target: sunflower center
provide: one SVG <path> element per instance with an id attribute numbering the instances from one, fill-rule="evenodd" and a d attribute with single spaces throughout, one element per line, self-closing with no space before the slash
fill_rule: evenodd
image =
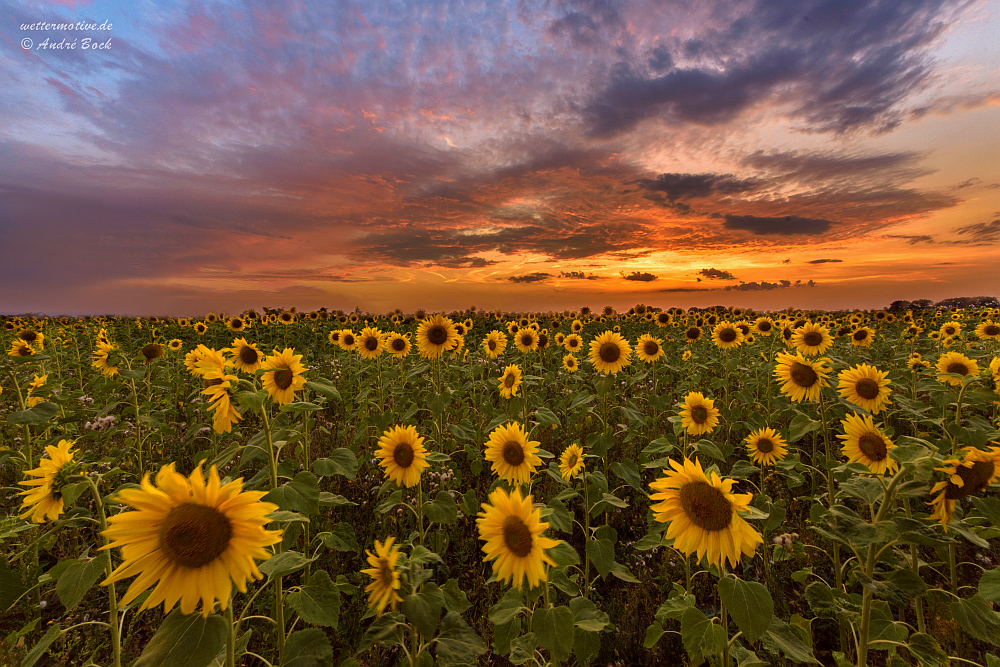
<path id="1" fill-rule="evenodd" d="M 206 388 L 213 386 L 219 385 L 223 383 L 223 380 L 220 378 L 215 378 L 211 379 L 203 379 L 203 387 Z"/>
<path id="2" fill-rule="evenodd" d="M 732 328 L 725 328 L 720 331 L 718 335 L 719 339 L 724 343 L 729 343 L 735 341 L 737 338 L 737 331 Z"/>
<path id="3" fill-rule="evenodd" d="M 614 363 L 621 357 L 621 349 L 615 342 L 607 342 L 602 344 L 599 350 L 599 355 L 602 361 L 606 363 Z"/>
<path id="4" fill-rule="evenodd" d="M 188 568 L 199 568 L 211 562 L 221 555 L 229 545 L 232 534 L 232 525 L 229 519 L 221 512 L 213 507 L 192 503 L 184 503 L 173 508 L 160 525 L 158 533 L 160 548 L 172 562 Z"/>
<path id="5" fill-rule="evenodd" d="M 884 439 L 880 436 L 870 432 L 863 435 L 859 438 L 859 448 L 864 455 L 869 459 L 876 462 L 886 459 L 888 454 Z"/>
<path id="6" fill-rule="evenodd" d="M 368 336 L 364 342 L 364 346 L 369 352 L 373 352 L 378 349 L 379 343 L 377 338 L 373 336 Z"/>
<path id="7" fill-rule="evenodd" d="M 656 355 L 659 350 L 659 345 L 654 341 L 646 341 L 643 348 L 646 355 L 651 356 Z"/>
<path id="8" fill-rule="evenodd" d="M 823 341 L 823 337 L 819 332 L 811 331 L 804 334 L 803 341 L 807 346 L 814 347 L 821 345 Z"/>
<path id="9" fill-rule="evenodd" d="M 380 583 L 386 588 L 392 588 L 394 583 L 394 571 L 386 559 L 380 559 L 379 574 Z"/>
<path id="10" fill-rule="evenodd" d="M 392 347 L 393 351 L 398 352 L 402 352 L 405 348 L 405 340 L 401 338 L 397 338 L 392 341 Z"/>
<path id="11" fill-rule="evenodd" d="M 719 531 L 728 527 L 732 520 L 733 511 L 730 503 L 721 491 L 706 482 L 700 481 L 686 483 L 680 490 L 680 500 L 683 510 L 690 521 L 704 530 L 713 531 Z"/>
<path id="12" fill-rule="evenodd" d="M 708 412 L 705 406 L 699 405 L 691 408 L 691 414 L 692 420 L 696 423 L 701 424 L 705 423 L 708 419 Z"/>
<path id="13" fill-rule="evenodd" d="M 945 329 L 945 333 L 950 336 L 950 335 L 954 335 L 955 331 L 957 330 L 953 327 L 946 327 Z"/>
<path id="14" fill-rule="evenodd" d="M 579 341 L 576 339 L 570 339 L 572 340 L 568 341 L 568 345 L 570 349 L 574 349 L 579 345 Z"/>
<path id="15" fill-rule="evenodd" d="M 968 367 L 964 363 L 956 361 L 951 363 L 947 367 L 946 372 L 959 374 L 964 376 L 968 375 L 969 371 Z"/>
<path id="16" fill-rule="evenodd" d="M 239 351 L 239 357 L 242 363 L 249 365 L 257 363 L 258 359 L 258 352 L 253 348 L 249 346 L 242 346 Z"/>
<path id="17" fill-rule="evenodd" d="M 37 339 L 38 335 L 36 332 L 29 330 L 25 330 L 19 333 L 19 338 L 29 344 L 35 342 Z"/>
<path id="18" fill-rule="evenodd" d="M 154 343 L 150 343 L 143 347 L 141 350 L 142 355 L 148 360 L 152 360 L 161 357 L 163 353 L 162 346 Z"/>
<path id="19" fill-rule="evenodd" d="M 18 355 L 22 357 L 31 356 L 31 349 L 28 345 L 23 345 L 18 347 L 17 351 Z"/>
<path id="20" fill-rule="evenodd" d="M 504 520 L 501 528 L 505 545 L 516 557 L 523 558 L 529 555 L 532 550 L 532 535 L 530 530 L 526 524 L 517 516 L 508 516 Z"/>
<path id="21" fill-rule="evenodd" d="M 772 327 L 771 323 L 766 321 L 758 323 L 757 327 L 759 331 L 764 332 L 770 331 Z"/>
<path id="22" fill-rule="evenodd" d="M 508 441 L 503 445 L 502 454 L 505 462 L 511 466 L 515 467 L 521 465 L 525 459 L 524 451 L 520 443 L 515 441 Z"/>
<path id="23" fill-rule="evenodd" d="M 773 441 L 767 438 L 761 438 L 756 442 L 757 450 L 761 453 L 769 453 L 774 451 L 774 445 Z"/>
<path id="24" fill-rule="evenodd" d="M 955 472 L 964 482 L 963 486 L 959 487 L 950 481 L 945 494 L 946 499 L 953 500 L 960 499 L 984 490 L 995 471 L 995 464 L 991 461 L 976 461 L 971 468 L 959 466 Z"/>
<path id="25" fill-rule="evenodd" d="M 490 351 L 495 351 L 497 347 L 497 341 L 490 339 L 487 344 Z"/>
<path id="26" fill-rule="evenodd" d="M 853 339 L 857 341 L 863 341 L 868 338 L 868 333 L 866 329 L 862 329 L 857 331 L 853 334 Z"/>
<path id="27" fill-rule="evenodd" d="M 687 338 L 692 339 L 697 338 L 700 332 L 696 327 L 692 327 L 687 330 L 685 334 Z"/>
<path id="28" fill-rule="evenodd" d="M 1000 335 L 1000 326 L 995 324 L 991 324 L 984 327 L 983 331 L 985 335 L 990 336 L 995 336 Z"/>
<path id="29" fill-rule="evenodd" d="M 578 459 L 577 455 L 573 453 L 568 459 L 566 464 L 567 468 L 571 469 L 576 466 Z"/>
<path id="30" fill-rule="evenodd" d="M 863 378 L 856 383 L 855 388 L 856 393 L 862 398 L 868 400 L 872 400 L 878 397 L 879 393 L 879 387 L 876 381 L 870 378 Z"/>
<path id="31" fill-rule="evenodd" d="M 531 334 L 526 334 L 521 336 L 521 344 L 526 347 L 530 347 L 534 341 Z"/>
<path id="32" fill-rule="evenodd" d="M 274 372 L 274 382 L 277 387 L 282 390 L 288 389 L 292 384 L 294 376 L 291 370 L 287 369 L 279 369 Z"/>
<path id="33" fill-rule="evenodd" d="M 782 332 L 782 336 L 785 341 L 789 340 L 793 337 L 793 332 L 790 328 L 786 327 Z"/>
<path id="34" fill-rule="evenodd" d="M 443 345 L 447 342 L 448 336 L 447 329 L 441 325 L 434 325 L 427 330 L 427 340 L 433 345 Z"/>
<path id="35" fill-rule="evenodd" d="M 809 388 L 816 384 L 819 378 L 814 369 L 810 366 L 797 362 L 793 362 L 790 369 L 790 375 L 794 383 L 800 387 Z"/>
<path id="36" fill-rule="evenodd" d="M 393 461 L 401 468 L 409 468 L 413 462 L 414 458 L 414 451 L 411 445 L 406 442 L 399 442 L 396 446 L 393 452 Z"/>
<path id="37" fill-rule="evenodd" d="M 515 375 L 512 373 L 508 373 L 504 379 L 504 385 L 509 388 L 514 386 L 516 379 Z"/>

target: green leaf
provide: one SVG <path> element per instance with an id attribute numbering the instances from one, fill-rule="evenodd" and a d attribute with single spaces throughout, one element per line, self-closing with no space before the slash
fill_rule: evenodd
<path id="1" fill-rule="evenodd" d="M 559 499 L 554 499 L 549 502 L 550 513 L 544 518 L 550 525 L 554 529 L 562 532 L 573 533 L 573 519 L 572 515 L 566 507 Z"/>
<path id="2" fill-rule="evenodd" d="M 769 629 L 773 615 L 774 605 L 770 594 L 765 586 L 756 582 L 746 582 L 736 577 L 724 577 L 718 583 L 719 594 L 728 611 L 749 642 L 754 643 Z"/>
<path id="3" fill-rule="evenodd" d="M 792 626 L 775 616 L 762 639 L 770 652 L 775 653 L 779 650 L 788 659 L 794 662 L 805 664 L 820 664 L 814 657 L 811 650 L 795 632 Z"/>
<path id="4" fill-rule="evenodd" d="M 873 506 L 882 494 L 882 485 L 878 480 L 867 477 L 851 477 L 840 484 L 840 489 L 849 495 L 860 499 Z"/>
<path id="5" fill-rule="evenodd" d="M 308 584 L 302 586 L 298 592 L 289 593 L 286 598 L 287 602 L 299 615 L 303 620 L 314 625 L 337 628 L 340 608 L 340 592 L 326 571 L 318 570 L 310 578 Z"/>
<path id="6" fill-rule="evenodd" d="M 38 425 L 49 421 L 57 414 L 59 409 L 57 404 L 45 401 L 37 404 L 32 408 L 26 410 L 14 412 L 7 416 L 6 420 L 8 424 L 15 425 Z"/>
<path id="7" fill-rule="evenodd" d="M 792 443 L 796 442 L 802 438 L 806 434 L 820 429 L 822 425 L 820 421 L 814 420 L 803 414 L 796 414 L 789 427 L 789 434 L 788 441 Z"/>
<path id="8" fill-rule="evenodd" d="M 597 632 L 603 630 L 610 622 L 607 614 L 599 609 L 594 602 L 586 598 L 580 597 L 575 597 L 570 601 L 569 608 L 573 614 L 574 624 L 576 627 L 589 632 Z"/>
<path id="9" fill-rule="evenodd" d="M 73 505 L 80 496 L 89 488 L 90 484 L 86 481 L 67 484 L 61 487 L 60 492 L 66 509 Z"/>
<path id="10" fill-rule="evenodd" d="M 357 503 L 348 500 L 340 495 L 333 494 L 329 492 L 321 491 L 319 495 L 319 507 L 336 507 L 357 505 Z"/>
<path id="11" fill-rule="evenodd" d="M 646 494 L 646 492 L 642 485 L 642 480 L 638 465 L 635 461 L 630 460 L 626 460 L 621 462 L 613 462 L 610 467 L 611 471 L 620 479 L 628 485 L 641 493 Z"/>
<path id="12" fill-rule="evenodd" d="M 56 592 L 60 600 L 68 610 L 73 609 L 82 599 L 86 593 L 103 573 L 106 563 L 106 554 L 100 557 L 74 563 L 65 569 L 59 577 L 56 587 Z"/>
<path id="13" fill-rule="evenodd" d="M 682 595 L 670 598 L 663 602 L 656 612 L 655 616 L 656 620 L 665 625 L 668 621 L 680 619 L 687 610 L 696 606 L 696 598 L 692 595 Z"/>
<path id="14" fill-rule="evenodd" d="M 1000 614 L 992 610 L 989 603 L 981 595 L 977 594 L 970 598 L 951 601 L 950 608 L 954 619 L 967 633 L 980 640 L 995 645 L 1000 645 Z"/>
<path id="15" fill-rule="evenodd" d="M 573 652 L 577 659 L 579 664 L 586 667 L 599 655 L 601 638 L 599 633 L 586 631 L 578 628 L 574 628 L 573 647 Z"/>
<path id="16" fill-rule="evenodd" d="M 51 625 L 47 632 L 31 650 L 26 654 L 21 663 L 21 667 L 32 667 L 46 652 L 51 644 L 58 638 L 61 633 L 61 627 L 59 623 Z"/>
<path id="17" fill-rule="evenodd" d="M 511 651 L 511 642 L 520 635 L 521 627 L 521 618 L 516 618 L 503 625 L 494 625 L 492 646 L 495 652 L 501 655 L 508 655 Z"/>
<path id="18" fill-rule="evenodd" d="M 440 589 L 443 595 L 444 605 L 449 612 L 463 613 L 472 606 L 467 597 L 465 592 L 460 589 L 457 580 L 453 579 L 449 579 Z"/>
<path id="19" fill-rule="evenodd" d="M 569 607 L 562 606 L 552 608 L 540 607 L 536 609 L 532 615 L 531 627 L 539 646 L 546 648 L 561 657 L 568 656 L 572 650 L 573 634 L 573 614 Z"/>
<path id="20" fill-rule="evenodd" d="M 227 636 L 227 623 L 221 615 L 211 615 L 204 617 L 198 613 L 187 615 L 181 614 L 179 608 L 175 608 L 162 622 L 156 632 L 132 667 L 207 667 L 223 647 Z"/>
<path id="21" fill-rule="evenodd" d="M 417 565 L 424 565 L 428 563 L 443 563 L 442 558 L 436 553 L 422 546 L 417 546 L 411 551 L 409 559 L 410 563 Z"/>
<path id="22" fill-rule="evenodd" d="M 443 524 L 451 524 L 457 522 L 458 514 L 458 507 L 453 497 L 446 491 L 443 490 L 438 492 L 433 502 L 424 503 L 424 515 L 432 522 Z"/>
<path id="23" fill-rule="evenodd" d="M 697 608 L 688 608 L 681 617 L 681 627 L 682 641 L 693 665 L 698 666 L 708 657 L 722 653 L 727 641 L 726 633 L 721 625 L 716 625 Z"/>
<path id="24" fill-rule="evenodd" d="M 405 598 L 401 604 L 401 610 L 406 617 L 417 629 L 426 642 L 433 638 L 437 631 L 444 602 L 444 596 L 435 583 L 431 582 L 425 585 L 419 593 L 412 593 Z"/>
<path id="25" fill-rule="evenodd" d="M 547 426 L 554 426 L 559 427 L 561 426 L 561 422 L 557 416 L 547 407 L 540 407 L 535 411 L 534 416 L 540 425 Z"/>
<path id="26" fill-rule="evenodd" d="M 6 559 L 0 558 L 0 611 L 4 611 L 29 588 L 23 580 L 23 574 L 21 570 L 17 569 L 10 569 L 9 565 Z"/>
<path id="27" fill-rule="evenodd" d="M 358 466 L 357 458 L 351 450 L 344 448 L 339 448 L 332 451 L 330 455 L 326 458 L 315 461 L 312 466 L 312 469 L 317 475 L 327 477 L 337 475 L 342 475 L 353 481 L 356 477 Z"/>
<path id="28" fill-rule="evenodd" d="M 576 550 L 565 541 L 561 541 L 556 546 L 546 550 L 546 554 L 555 561 L 557 566 L 570 566 L 579 564 L 581 560 Z"/>
<path id="29" fill-rule="evenodd" d="M 873 605 L 870 611 L 870 628 L 869 641 L 872 648 L 881 649 L 891 648 L 891 644 L 874 645 L 883 642 L 891 642 L 906 643 L 909 631 L 905 623 L 897 622 L 887 610 L 888 606 L 884 608 Z"/>
<path id="30" fill-rule="evenodd" d="M 942 649 L 937 640 L 928 634 L 918 632 L 911 635 L 907 643 L 907 647 L 911 654 L 916 657 L 922 667 L 948 667 L 950 663 L 947 655 Z"/>
<path id="31" fill-rule="evenodd" d="M 737 667 L 768 667 L 768 663 L 762 660 L 752 651 L 744 647 L 739 642 L 732 644 L 730 654 L 736 661 Z"/>
<path id="32" fill-rule="evenodd" d="M 520 614 L 523 606 L 519 590 L 515 588 L 511 588 L 507 592 L 496 604 L 489 609 L 488 616 L 490 622 L 497 626 L 507 624 Z"/>
<path id="33" fill-rule="evenodd" d="M 268 492 L 261 500 L 274 503 L 282 510 L 296 511 L 306 515 L 319 513 L 319 485 L 317 477 L 313 473 L 306 471 L 301 471 L 289 482 Z"/>
<path id="34" fill-rule="evenodd" d="M 279 409 L 282 412 L 309 412 L 321 410 L 322 406 L 309 402 L 292 402 L 281 405 Z"/>
<path id="35" fill-rule="evenodd" d="M 317 667 L 330 664 L 333 657 L 333 650 L 329 640 L 323 630 L 319 628 L 311 628 L 294 632 L 286 639 L 284 650 L 284 657 L 279 667 Z"/>
<path id="36" fill-rule="evenodd" d="M 654 647 L 665 632 L 665 631 L 659 621 L 655 621 L 647 628 L 643 642 L 643 646 L 648 649 Z"/>
<path id="37" fill-rule="evenodd" d="M 535 637 L 532 631 L 511 640 L 510 645 L 511 650 L 508 658 L 510 662 L 516 665 L 520 665 L 534 659 L 536 643 Z"/>
<path id="38" fill-rule="evenodd" d="M 990 522 L 996 527 L 1000 527 L 1000 499 L 989 497 L 979 497 L 973 496 L 971 500 L 976 508 L 985 515 Z"/>
<path id="39" fill-rule="evenodd" d="M 989 602 L 1000 603 L 1000 566 L 983 574 L 979 584 L 978 594 Z"/>
<path id="40" fill-rule="evenodd" d="M 341 400 L 341 396 L 337 388 L 330 382 L 324 379 L 318 379 L 313 381 L 307 381 L 305 387 L 331 400 Z"/>
<path id="41" fill-rule="evenodd" d="M 259 565 L 259 570 L 271 579 L 298 571 L 319 557 L 308 558 L 296 551 L 287 551 L 276 555 Z"/>
<path id="42" fill-rule="evenodd" d="M 316 536 L 322 539 L 324 545 L 328 548 L 333 550 L 356 553 L 360 551 L 353 525 L 348 522 L 340 522 L 334 526 L 330 532 L 325 532 Z"/>
<path id="43" fill-rule="evenodd" d="M 602 578 L 606 578 L 611 571 L 614 563 L 614 545 L 608 539 L 589 539 L 586 543 L 586 551 L 592 563 Z"/>
<path id="44" fill-rule="evenodd" d="M 452 398 L 450 394 L 429 394 L 426 399 L 426 405 L 435 414 L 441 414 L 451 402 Z"/>
<path id="45" fill-rule="evenodd" d="M 467 517 L 475 517 L 479 510 L 479 505 L 478 496 L 475 489 L 471 488 L 463 494 L 460 506 L 462 513 Z"/>
<path id="46" fill-rule="evenodd" d="M 630 583 L 640 583 L 640 580 L 635 577 L 624 564 L 616 561 L 612 564 L 611 574 L 621 580 Z"/>
<path id="47" fill-rule="evenodd" d="M 475 664 L 477 656 L 487 653 L 487 649 L 481 638 L 475 632 L 461 617 L 458 612 L 450 611 L 445 616 L 441 623 L 441 631 L 436 640 L 436 655 L 438 664 L 444 666 L 455 664 Z"/>

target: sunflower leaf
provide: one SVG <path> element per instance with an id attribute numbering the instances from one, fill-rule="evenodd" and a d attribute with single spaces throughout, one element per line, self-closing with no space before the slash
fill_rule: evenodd
<path id="1" fill-rule="evenodd" d="M 789 427 L 789 436 L 788 441 L 791 443 L 797 442 L 808 433 L 821 429 L 822 425 L 820 421 L 814 420 L 804 414 L 798 413 L 793 419 Z"/>
<path id="2" fill-rule="evenodd" d="M 27 410 L 13 412 L 6 417 L 6 423 L 13 425 L 38 425 L 50 421 L 59 411 L 58 405 L 52 402 L 44 401 Z"/>
<path id="3" fill-rule="evenodd" d="M 990 603 L 979 593 L 970 598 L 951 601 L 950 608 L 954 619 L 967 633 L 980 640 L 995 645 L 1000 645 L 1000 615 L 992 609 Z"/>
<path id="4" fill-rule="evenodd" d="M 412 593 L 405 598 L 400 606 L 401 611 L 414 626 L 426 641 L 430 641 L 436 634 L 445 600 L 443 594 L 435 583 L 431 582 L 426 584 L 419 593 Z"/>
<path id="5" fill-rule="evenodd" d="M 569 607 L 563 606 L 553 608 L 539 607 L 532 614 L 531 626 L 539 645 L 550 650 L 561 658 L 565 658 L 572 650 L 574 618 L 573 614 Z"/>
<path id="6" fill-rule="evenodd" d="M 1000 566 L 983 574 L 979 584 L 978 594 L 989 602 L 1000 603 Z"/>
<path id="7" fill-rule="evenodd" d="M 918 632 L 911 635 L 907 643 L 907 647 L 910 653 L 919 660 L 919 664 L 923 667 L 947 667 L 950 663 L 947 655 L 943 650 L 938 642 L 935 638 L 928 634 Z"/>
<path id="8" fill-rule="evenodd" d="M 774 607 L 772 598 L 766 587 L 756 582 L 747 582 L 735 577 L 725 577 L 717 583 L 720 597 L 739 628 L 751 643 L 755 642 L 768 630 L 773 615 Z"/>
<path id="9" fill-rule="evenodd" d="M 779 650 L 787 659 L 797 663 L 808 664 L 821 664 L 815 658 L 811 649 L 796 632 L 795 628 L 779 618 L 775 617 L 762 639 L 766 648 L 772 653 L 777 654 Z"/>
<path id="10" fill-rule="evenodd" d="M 299 615 L 304 621 L 316 625 L 337 629 L 338 625 L 340 605 L 340 594 L 339 590 L 326 572 L 318 569 L 310 578 L 308 584 L 302 586 L 298 592 L 289 593 L 286 598 L 288 603 Z"/>
<path id="11" fill-rule="evenodd" d="M 315 667 L 331 663 L 333 656 L 333 650 L 329 640 L 323 630 L 319 628 L 311 628 L 297 631 L 288 636 L 285 645 L 284 657 L 279 667 Z"/>
<path id="12" fill-rule="evenodd" d="M 356 478 L 358 467 L 358 463 L 356 455 L 350 450 L 345 448 L 339 448 L 332 451 L 327 458 L 317 460 L 313 463 L 312 468 L 313 472 L 320 476 L 327 477 L 338 475 L 344 476 L 351 480 Z"/>
<path id="13" fill-rule="evenodd" d="M 205 617 L 198 613 L 187 615 L 181 614 L 180 609 L 176 607 L 163 621 L 137 660 L 133 663 L 133 667 L 204 667 L 210 664 L 225 644 L 227 633 L 227 623 L 221 615 L 212 615 Z"/>
<path id="14" fill-rule="evenodd" d="M 693 607 L 687 609 L 681 618 L 681 627 L 682 641 L 693 665 L 701 665 L 707 657 L 721 653 L 725 647 L 727 639 L 725 630 L 720 625 L 716 625 L 698 609 Z"/>
<path id="15" fill-rule="evenodd" d="M 561 422 L 557 416 L 547 407 L 540 407 L 535 411 L 534 416 L 539 424 L 545 426 L 554 426 L 559 427 L 561 426 Z"/>
<path id="16" fill-rule="evenodd" d="M 74 563 L 61 573 L 56 585 L 56 592 L 60 600 L 68 610 L 73 609 L 82 600 L 84 596 L 102 574 L 106 563 L 106 558 L 103 554 L 101 557 Z"/>
<path id="17" fill-rule="evenodd" d="M 310 563 L 316 560 L 318 556 L 312 558 L 308 558 L 296 551 L 287 551 L 276 555 L 264 562 L 260 564 L 259 568 L 261 572 L 269 577 L 269 580 L 295 572 L 303 568 Z"/>
<path id="18" fill-rule="evenodd" d="M 589 539 L 586 543 L 586 551 L 592 563 L 595 567 L 602 578 L 606 578 L 611 571 L 614 563 L 614 544 L 606 539 Z"/>
<path id="19" fill-rule="evenodd" d="M 439 491 L 434 501 L 425 503 L 423 509 L 426 517 L 432 522 L 442 524 L 451 524 L 456 522 L 458 517 L 458 507 L 453 497 L 446 491 Z"/>
<path id="20" fill-rule="evenodd" d="M 21 667 L 32 667 L 43 656 L 50 646 L 60 635 L 62 631 L 59 623 L 51 626 L 46 633 L 32 649 L 26 654 L 21 663 Z"/>
<path id="21" fill-rule="evenodd" d="M 360 550 L 353 525 L 348 522 L 340 522 L 334 526 L 330 532 L 325 532 L 316 536 L 322 539 L 324 546 L 334 550 L 355 553 Z"/>
<path id="22" fill-rule="evenodd" d="M 441 631 L 436 640 L 436 652 L 438 664 L 445 666 L 452 664 L 467 664 L 474 663 L 476 656 L 487 653 L 487 649 L 481 638 L 461 617 L 456 611 L 449 611 L 442 620 Z"/>

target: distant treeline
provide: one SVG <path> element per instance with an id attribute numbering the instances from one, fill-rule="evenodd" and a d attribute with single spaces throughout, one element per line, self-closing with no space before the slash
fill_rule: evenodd
<path id="1" fill-rule="evenodd" d="M 893 301 L 889 306 L 887 310 L 926 310 L 938 308 L 973 308 L 1000 307 L 1000 302 L 995 296 L 980 296 L 976 297 L 954 297 L 935 302 L 929 299 L 920 299 L 912 301 L 902 300 Z"/>

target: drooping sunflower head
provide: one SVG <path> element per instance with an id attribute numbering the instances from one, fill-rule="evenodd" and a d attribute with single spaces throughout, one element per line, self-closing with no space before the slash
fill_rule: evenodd
<path id="1" fill-rule="evenodd" d="M 421 321 L 417 331 L 417 347 L 421 356 L 430 359 L 440 358 L 445 351 L 454 349 L 458 342 L 458 335 L 450 318 L 439 314 L 428 317 Z"/>
<path id="2" fill-rule="evenodd" d="M 698 559 L 707 558 L 708 563 L 722 568 L 727 560 L 735 567 L 743 555 L 753 556 L 757 544 L 764 542 L 761 536 L 739 514 L 748 511 L 752 493 L 735 494 L 731 491 L 735 480 L 721 478 L 714 472 L 707 476 L 699 461 L 685 458 L 683 463 L 670 461 L 671 469 L 664 470 L 664 475 L 649 485 L 654 492 L 649 499 L 659 501 L 651 507 L 657 521 L 669 524 L 664 537 L 674 540 L 674 547 L 686 555 L 697 554 Z"/>
<path id="3" fill-rule="evenodd" d="M 400 577 L 397 565 L 400 551 L 398 545 L 394 545 L 395 538 L 390 536 L 382 544 L 376 539 L 374 543 L 375 555 L 366 550 L 368 564 L 370 568 L 361 570 L 361 574 L 367 574 L 374 580 L 366 586 L 365 591 L 368 595 L 368 609 L 376 609 L 376 617 L 380 617 L 387 606 L 391 605 L 393 612 L 403 599 L 398 593 L 400 586 Z"/>
<path id="4" fill-rule="evenodd" d="M 164 355 L 164 350 L 163 346 L 156 343 L 150 343 L 142 347 L 140 351 L 143 357 L 148 361 L 152 361 L 160 358 Z"/>
<path id="5" fill-rule="evenodd" d="M 865 465 L 875 474 L 882 475 L 895 472 L 898 467 L 897 462 L 889 456 L 889 452 L 896 447 L 892 442 L 873 422 L 873 418 L 869 415 L 862 416 L 852 413 L 840 422 L 845 430 L 845 434 L 836 436 L 844 441 L 842 452 L 850 462 L 859 462 Z"/>
<path id="6" fill-rule="evenodd" d="M 253 374 L 262 366 L 264 358 L 263 354 L 258 350 L 255 344 L 251 344 L 244 338 L 236 338 L 233 342 L 229 352 L 233 355 L 232 359 L 232 363 L 236 369 L 244 373 Z"/>
<path id="7" fill-rule="evenodd" d="M 565 370 L 570 373 L 574 373 L 579 369 L 579 364 L 576 356 L 570 353 L 566 353 L 563 357 L 562 363 Z"/>
<path id="8" fill-rule="evenodd" d="M 295 397 L 295 392 L 300 391 L 305 386 L 306 380 L 303 374 L 308 369 L 301 363 L 302 355 L 296 355 L 293 348 L 285 348 L 281 353 L 276 350 L 262 362 L 262 368 L 266 370 L 262 377 L 262 385 L 273 401 L 281 405 L 292 402 Z"/>
<path id="9" fill-rule="evenodd" d="M 45 337 L 43 333 L 30 329 L 23 329 L 18 333 L 17 338 L 37 350 L 44 350 L 44 341 Z"/>
<path id="10" fill-rule="evenodd" d="M 729 349 L 737 347 L 744 342 L 745 337 L 741 330 L 731 323 L 727 321 L 723 321 L 714 326 L 712 334 L 713 343 L 718 347 L 722 349 Z"/>
<path id="11" fill-rule="evenodd" d="M 517 421 L 506 425 L 497 426 L 491 433 L 486 445 L 485 459 L 492 462 L 492 471 L 512 484 L 521 485 L 527 484 L 542 460 L 536 455 L 540 442 L 528 440 L 528 434 Z"/>
<path id="12" fill-rule="evenodd" d="M 569 481 L 577 477 L 584 468 L 585 462 L 583 450 L 577 443 L 573 443 L 564 450 L 560 457 L 560 461 L 559 468 L 561 476 L 564 480 Z"/>
<path id="13" fill-rule="evenodd" d="M 378 442 L 379 448 L 376 453 L 376 457 L 380 459 L 379 465 L 384 468 L 386 477 L 394 482 L 399 486 L 410 488 L 418 484 L 423 470 L 429 466 L 426 458 L 427 452 L 422 443 L 424 438 L 419 436 L 414 426 L 401 427 L 395 426 L 384 432 Z"/>
<path id="14" fill-rule="evenodd" d="M 653 363 L 665 355 L 662 345 L 662 340 L 649 334 L 644 334 L 638 338 L 635 350 L 640 360 L 648 364 Z"/>
<path id="15" fill-rule="evenodd" d="M 47 458 L 40 459 L 38 468 L 25 471 L 24 475 L 36 478 L 22 480 L 19 484 L 30 488 L 17 494 L 23 496 L 20 518 L 25 519 L 29 518 L 34 523 L 43 523 L 47 520 L 55 521 L 64 512 L 64 501 L 61 490 L 72 474 L 76 474 L 80 469 L 79 464 L 73 460 L 77 450 L 73 449 L 74 442 L 63 439 L 56 445 L 46 446 Z"/>
<path id="16" fill-rule="evenodd" d="M 947 352 L 940 357 L 936 366 L 937 371 L 941 374 L 947 373 L 962 376 L 975 376 L 979 374 L 979 368 L 977 362 L 958 352 Z M 961 377 L 951 377 L 944 375 L 939 375 L 937 380 L 955 386 L 961 385 L 963 381 Z"/>
<path id="17" fill-rule="evenodd" d="M 384 336 L 379 329 L 365 326 L 359 335 L 356 350 L 361 357 L 367 360 L 374 359 L 381 355 L 385 349 L 384 340 Z"/>
<path id="18" fill-rule="evenodd" d="M 872 365 L 864 364 L 842 371 L 839 375 L 838 393 L 844 398 L 874 415 L 885 409 L 889 396 L 893 390 L 889 387 L 890 381 L 887 373 L 880 371 Z"/>
<path id="19" fill-rule="evenodd" d="M 965 453 L 961 459 L 948 459 L 943 462 L 943 466 L 934 470 L 945 473 L 946 478 L 936 483 L 931 489 L 932 500 L 930 504 L 934 509 L 929 518 L 939 522 L 947 529 L 947 524 L 951 522 L 957 501 L 975 494 L 984 492 L 990 485 L 996 481 L 1000 472 L 1000 447 L 994 447 L 984 450 L 972 447 L 962 449 Z"/>
<path id="20" fill-rule="evenodd" d="M 682 420 L 682 426 L 692 435 L 699 435 L 710 433 L 719 423 L 720 411 L 714 407 L 714 400 L 705 397 L 701 392 L 689 392 L 685 398 L 680 413 Z"/>
<path id="21" fill-rule="evenodd" d="M 620 334 L 610 331 L 606 331 L 593 339 L 590 344 L 590 352 L 589 357 L 590 361 L 598 371 L 604 374 L 616 374 L 631 363 L 632 349 L 628 343 Z"/>
<path id="22" fill-rule="evenodd" d="M 787 446 L 781 435 L 773 429 L 768 427 L 763 427 L 750 433 L 746 440 L 746 445 L 748 453 L 754 462 L 760 465 L 773 465 L 787 456 Z"/>
<path id="23" fill-rule="evenodd" d="M 498 488 L 489 495 L 489 503 L 483 503 L 477 519 L 480 540 L 486 542 L 482 548 L 485 554 L 484 562 L 493 561 L 493 573 L 497 580 L 521 588 L 526 581 L 531 589 L 548 580 L 545 565 L 555 566 L 555 562 L 544 551 L 557 546 L 559 542 L 541 535 L 550 525 L 541 521 L 541 509 L 534 509 L 532 495 L 522 497 L 519 490 L 515 489 L 508 494 L 504 489 Z"/>
<path id="24" fill-rule="evenodd" d="M 778 362 L 774 371 L 774 375 L 778 381 L 782 383 L 781 388 L 782 393 L 797 402 L 818 400 L 822 389 L 828 385 L 826 379 L 831 371 L 825 358 L 820 358 L 814 361 L 807 360 L 799 352 L 794 355 L 786 353 L 779 353 L 776 358 Z"/>

